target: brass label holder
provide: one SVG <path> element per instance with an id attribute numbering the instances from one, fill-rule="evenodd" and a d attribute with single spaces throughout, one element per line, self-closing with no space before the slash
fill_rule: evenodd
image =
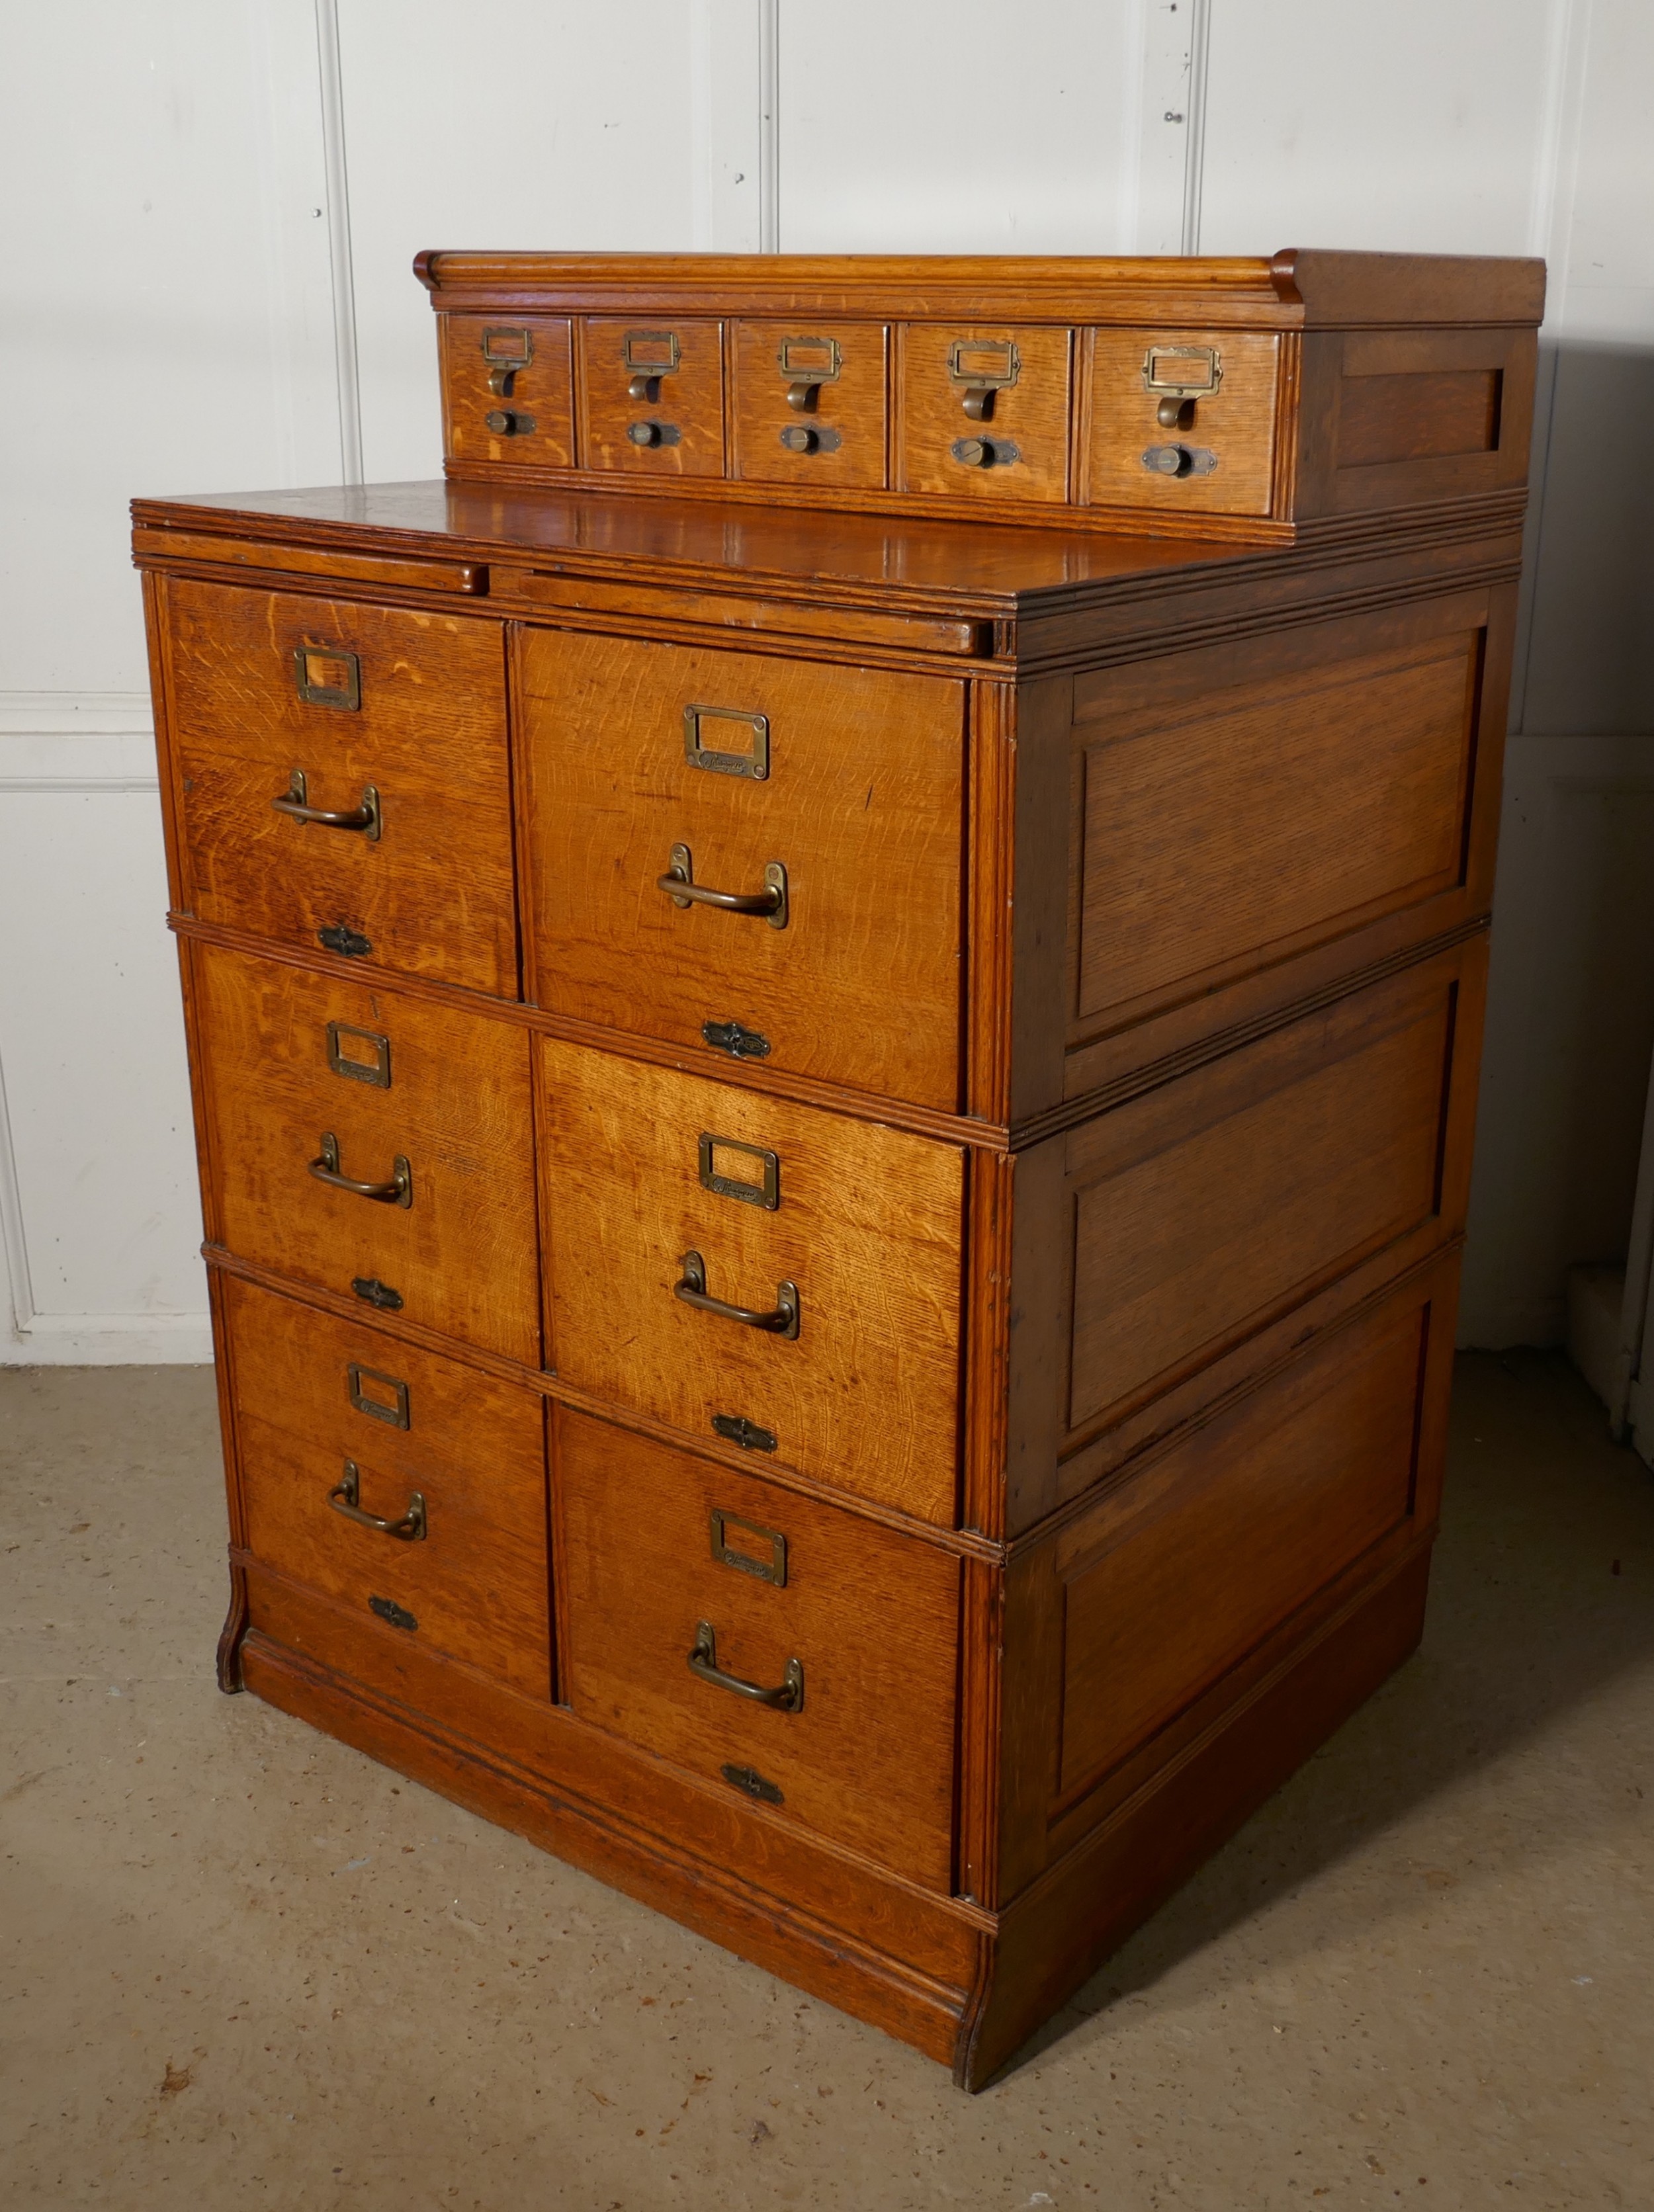
<path id="1" fill-rule="evenodd" d="M 508 398 L 513 395 L 515 374 L 531 365 L 533 353 L 532 332 L 526 326 L 485 328 L 481 337 L 481 351 L 490 365 L 489 389 L 496 397 Z"/>
<path id="2" fill-rule="evenodd" d="M 786 1586 L 787 1547 L 785 1535 L 715 1508 L 709 1513 L 711 1553 L 715 1561 L 778 1588 Z M 768 1547 L 768 1558 L 744 1550 L 729 1540 L 729 1530 L 737 1530 Z"/>
<path id="3" fill-rule="evenodd" d="M 349 711 L 359 710 L 361 703 L 360 660 L 358 655 L 331 647 L 301 646 L 293 649 L 297 696 L 305 702 Z"/>
<path id="4" fill-rule="evenodd" d="M 680 343 L 675 331 L 625 331 L 623 343 L 623 362 L 629 373 L 628 393 L 630 398 L 654 405 L 659 399 L 661 378 L 678 372 L 680 365 Z"/>
<path id="5" fill-rule="evenodd" d="M 763 781 L 769 778 L 770 762 L 770 727 L 767 715 L 691 702 L 684 708 L 684 757 L 690 766 L 705 771 Z M 751 747 L 747 751 L 723 750 L 706 744 L 702 738 L 702 721 L 731 724 L 751 732 Z"/>
<path id="6" fill-rule="evenodd" d="M 1197 400 L 1218 392 L 1223 379 L 1221 353 L 1214 347 L 1188 344 L 1150 347 L 1141 365 L 1144 389 L 1158 398 L 1155 419 L 1162 428 L 1186 430 L 1193 426 Z"/>
<path id="7" fill-rule="evenodd" d="M 337 1021 L 326 1024 L 326 1055 L 328 1066 L 336 1075 L 385 1090 L 392 1087 L 391 1048 L 387 1036 Z M 357 1059 L 346 1048 L 346 1039 L 356 1040 L 371 1048 L 372 1060 Z"/>
<path id="8" fill-rule="evenodd" d="M 796 337 L 781 338 L 777 355 L 779 374 L 788 383 L 787 404 L 800 412 L 812 412 L 818 407 L 821 386 L 838 380 L 842 369 L 842 354 L 836 340 L 830 337 Z M 805 446 L 795 450 L 811 451 L 816 448 Z"/>
<path id="9" fill-rule="evenodd" d="M 410 1428 L 409 1387 L 405 1381 L 351 1362 L 346 1369 L 350 1404 L 363 1414 L 404 1431 Z M 376 1384 L 391 1394 L 389 1401 L 372 1395 L 365 1385 Z"/>
<path id="10" fill-rule="evenodd" d="M 948 378 L 962 390 L 964 411 L 972 421 L 987 422 L 993 418 L 997 392 L 1015 386 L 1020 375 L 1020 351 L 1013 340 L 958 340 L 951 343 L 948 357 Z"/>
<path id="11" fill-rule="evenodd" d="M 699 1178 L 701 1186 L 711 1193 L 774 1212 L 780 1207 L 779 1157 L 776 1152 L 703 1131 L 698 1137 Z M 759 1163 L 760 1179 L 753 1182 L 717 1171 L 717 1154 L 734 1152 Z"/>

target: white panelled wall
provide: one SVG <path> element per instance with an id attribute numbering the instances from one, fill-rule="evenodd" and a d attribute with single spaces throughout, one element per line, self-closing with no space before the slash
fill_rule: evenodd
<path id="1" fill-rule="evenodd" d="M 0 1357 L 15 1361 L 195 1359 L 209 1356 L 182 1039 L 164 890 L 137 587 L 125 554 L 128 496 L 435 475 L 441 453 L 433 319 L 408 264 L 420 247 L 1267 252 L 1286 244 L 1547 255 L 1552 267 L 1525 620 L 1517 675 L 1463 1333 L 1483 1345 L 1559 1339 L 1566 1268 L 1623 1255 L 1654 1023 L 1654 620 L 1649 551 L 1654 503 L 1654 6 L 1627 0 L 1067 0 L 1006 10 L 980 0 L 838 0 L 828 16 L 797 0 L 86 0 L 76 9 L 9 9 L 0 44 L 0 179 L 9 286 L 0 342 L 7 492 L 0 518 L 0 1225 L 12 1310 Z"/>

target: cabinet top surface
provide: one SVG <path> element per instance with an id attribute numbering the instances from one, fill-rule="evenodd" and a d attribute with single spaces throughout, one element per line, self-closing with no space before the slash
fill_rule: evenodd
<path id="1" fill-rule="evenodd" d="M 1092 588 L 1290 556 L 1280 550 L 976 523 L 838 513 L 800 507 L 723 507 L 707 501 L 570 495 L 438 480 L 134 501 L 135 522 L 344 550 L 368 542 L 383 550 L 473 560 L 565 559 L 575 568 L 622 567 L 689 580 L 715 574 L 780 584 L 942 598 L 960 605 L 1006 604 L 1088 586 Z"/>
<path id="2" fill-rule="evenodd" d="M 888 313 L 910 319 L 1017 313 L 1104 322 L 1180 315 L 1264 328 L 1539 322 L 1543 311 L 1545 264 L 1536 259 L 1286 249 L 1265 258 L 551 253 L 425 250 L 413 264 L 438 311 L 507 304 L 621 308 L 646 303 L 680 312 L 838 311 Z"/>

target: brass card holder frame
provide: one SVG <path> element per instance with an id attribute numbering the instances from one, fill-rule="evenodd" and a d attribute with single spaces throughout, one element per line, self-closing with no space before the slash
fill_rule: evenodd
<path id="1" fill-rule="evenodd" d="M 787 1577 L 787 1543 L 784 1534 L 715 1508 L 708 1513 L 712 1559 L 779 1589 L 786 1586 Z M 743 1550 L 729 1540 L 731 1529 L 757 1540 L 768 1549 L 768 1558 Z"/>
<path id="2" fill-rule="evenodd" d="M 706 771 L 763 781 L 769 778 L 770 762 L 770 728 L 768 718 L 763 714 L 691 702 L 684 708 L 684 755 L 689 766 Z M 702 720 L 733 723 L 752 732 L 751 750 L 746 752 L 725 751 L 704 744 L 700 726 Z"/>
<path id="3" fill-rule="evenodd" d="M 630 398 L 653 405 L 659 399 L 660 381 L 665 375 L 677 373 L 680 365 L 680 343 L 675 331 L 626 331 L 623 341 L 623 362 L 629 374 L 628 393 Z"/>
<path id="4" fill-rule="evenodd" d="M 1013 340 L 958 340 L 951 343 L 948 356 L 948 374 L 951 381 L 962 389 L 964 411 L 972 421 L 987 422 L 993 418 L 997 392 L 1015 386 L 1020 377 L 1020 352 Z"/>
<path id="5" fill-rule="evenodd" d="M 1188 429 L 1194 422 L 1197 400 L 1217 393 L 1224 377 L 1221 354 L 1216 347 L 1185 344 L 1150 346 L 1144 357 L 1142 374 L 1144 389 L 1158 398 L 1155 419 L 1161 428 Z M 1171 373 L 1163 373 L 1162 364 L 1170 365 Z"/>
<path id="6" fill-rule="evenodd" d="M 788 385 L 787 404 L 799 411 L 812 412 L 818 406 L 821 386 L 838 380 L 842 369 L 842 353 L 836 340 L 830 337 L 793 337 L 781 338 L 777 353 L 779 374 Z"/>
<path id="7" fill-rule="evenodd" d="M 303 702 L 348 711 L 358 711 L 361 705 L 360 659 L 357 655 L 335 647 L 300 646 L 293 649 L 297 695 Z M 329 683 L 317 671 L 339 671 L 341 680 Z"/>
<path id="8" fill-rule="evenodd" d="M 533 354 L 532 331 L 526 326 L 485 327 L 481 338 L 481 350 L 490 367 L 488 383 L 490 392 L 498 398 L 512 397 L 515 375 L 530 366 Z"/>
<path id="9" fill-rule="evenodd" d="M 392 1086 L 391 1042 L 386 1036 L 337 1021 L 329 1021 L 325 1026 L 327 1065 L 334 1074 L 384 1090 Z M 371 1061 L 354 1058 L 344 1048 L 345 1039 L 355 1039 L 372 1048 L 374 1056 Z"/>
<path id="10" fill-rule="evenodd" d="M 779 1157 L 774 1151 L 703 1131 L 698 1138 L 699 1182 L 707 1191 L 773 1212 L 780 1206 Z M 715 1155 L 719 1151 L 737 1152 L 760 1164 L 761 1181 L 751 1182 L 716 1172 Z"/>
<path id="11" fill-rule="evenodd" d="M 410 1425 L 409 1387 L 406 1381 L 353 1362 L 347 1366 L 347 1385 L 350 1406 L 365 1415 L 405 1432 Z M 364 1387 L 368 1383 L 378 1384 L 392 1394 L 389 1401 L 372 1395 Z"/>

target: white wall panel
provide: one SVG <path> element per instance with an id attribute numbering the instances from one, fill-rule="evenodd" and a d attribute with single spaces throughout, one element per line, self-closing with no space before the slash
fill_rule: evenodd
<path id="1" fill-rule="evenodd" d="M 1625 1255 L 1654 1030 L 1654 745 L 1645 736 L 1517 736 L 1510 740 L 1482 1103 L 1464 1278 L 1465 1332 L 1473 1340 L 1496 1345 L 1560 1341 L 1565 1322 L 1563 1277 L 1571 1263 Z"/>
<path id="2" fill-rule="evenodd" d="M 1400 251 L 1512 254 L 1529 248 L 1535 159 L 1543 137 L 1558 0 L 1486 0 L 1453 9 L 1436 0 L 1383 0 L 1383 5 L 1328 5 L 1328 0 L 1218 0 L 1211 13 L 1200 249 L 1217 253 L 1266 252 L 1289 245 Z"/>
<path id="3" fill-rule="evenodd" d="M 410 274 L 413 255 L 423 247 L 587 250 L 757 249 L 758 245 L 758 0 L 637 0 L 625 8 L 594 8 L 575 0 L 527 9 L 503 0 L 410 8 L 404 0 L 338 0 L 338 23 L 361 374 L 364 465 L 369 481 L 438 474 L 442 458 L 435 328 L 427 295 Z"/>
<path id="4" fill-rule="evenodd" d="M 0 871 L 0 939 L 11 955 L 0 968 L 0 1039 L 7 1040 L 0 1129 L 0 1193 L 16 1326 L 0 1359 L 202 1358 L 209 1356 L 191 1118 L 174 948 L 160 920 L 167 904 L 155 792 L 149 775 L 147 732 L 125 738 L 57 738 L 0 750 L 8 866 Z M 65 760 L 75 748 L 91 750 L 92 760 Z"/>
<path id="5" fill-rule="evenodd" d="M 1125 0 L 1021 9 L 1010 14 L 937 0 L 841 0 L 827 15 L 783 7 L 780 45 L 779 201 L 781 249 L 790 252 L 1115 252 L 1130 251 L 1141 17 Z"/>
<path id="6" fill-rule="evenodd" d="M 130 565 L 126 505 L 130 495 L 333 478 L 340 459 L 311 0 L 95 0 L 82 8 L 6 10 L 0 82 L 0 187 L 9 294 L 0 324 L 0 420 L 6 423 L 6 490 L 0 514 L 0 1211 L 14 1315 L 0 1359 L 201 1358 L 207 1340 L 175 962 L 168 934 L 137 582 Z"/>
<path id="7" fill-rule="evenodd" d="M 0 690 L 128 690 L 146 682 L 139 603 L 130 569 L 125 505 L 131 495 L 218 489 L 334 476 L 338 462 L 319 122 L 313 118 L 314 20 L 308 0 L 96 0 L 87 7 L 9 9 L 0 106 L 0 207 L 5 210 L 6 308 L 0 319 L 0 419 L 8 426 L 8 496 L 0 521 Z"/>
<path id="8" fill-rule="evenodd" d="M 0 526 L 0 1223 L 30 1330 L 4 1356 L 173 1356 L 204 1341 L 173 959 L 161 926 L 157 827 L 146 760 L 139 602 L 125 552 L 129 494 L 434 474 L 440 451 L 433 318 L 408 264 L 423 246 L 681 249 L 1261 252 L 1285 244 L 1548 253 L 1553 270 L 1530 548 L 1465 1312 L 1476 1340 L 1553 1333 L 1565 1265 L 1608 1258 L 1628 1197 L 1630 1124 L 1654 1008 L 1646 986 L 1654 611 L 1648 516 L 1654 509 L 1653 8 L 1645 0 L 1055 0 L 1012 15 L 983 0 L 844 0 L 828 15 L 789 0 L 639 0 L 624 10 L 551 0 L 91 0 L 76 10 L 9 9 L 0 20 L 0 204 L 9 283 L 0 335 L 0 416 L 9 429 Z"/>

